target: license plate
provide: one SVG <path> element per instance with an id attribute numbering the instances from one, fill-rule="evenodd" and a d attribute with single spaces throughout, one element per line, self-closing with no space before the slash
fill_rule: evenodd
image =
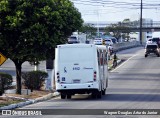
<path id="1" fill-rule="evenodd" d="M 73 83 L 80 83 L 80 80 L 79 79 L 75 79 L 74 81 L 73 79 Z"/>

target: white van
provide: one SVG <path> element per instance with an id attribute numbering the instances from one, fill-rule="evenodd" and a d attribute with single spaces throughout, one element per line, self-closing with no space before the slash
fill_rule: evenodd
<path id="1" fill-rule="evenodd" d="M 103 39 L 101 38 L 95 38 L 93 42 L 93 44 L 98 45 L 102 45 Z"/>
<path id="2" fill-rule="evenodd" d="M 93 98 L 101 98 L 102 95 L 105 95 L 105 93 L 108 83 L 108 77 L 107 56 L 107 51 L 106 46 L 101 45 L 87 44 L 66 44 L 62 45 L 58 45 L 55 51 L 55 78 L 56 90 L 61 93 L 61 99 L 65 99 L 67 97 L 69 100 L 73 94 L 80 94 L 91 93 Z"/>

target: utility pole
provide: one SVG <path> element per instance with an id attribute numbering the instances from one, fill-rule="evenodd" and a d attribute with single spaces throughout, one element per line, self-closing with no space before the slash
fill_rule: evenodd
<path id="1" fill-rule="evenodd" d="M 142 46 L 142 13 L 143 5 L 142 0 L 141 0 L 141 4 L 140 13 L 140 43 Z"/>
<path id="2" fill-rule="evenodd" d="M 98 36 L 97 34 L 98 38 L 100 37 L 99 34 L 99 11 L 98 4 L 98 0 L 97 3 L 97 30 Z"/>
<path id="3" fill-rule="evenodd" d="M 100 37 L 99 34 L 99 12 L 97 7 L 97 27 L 98 39 Z"/>

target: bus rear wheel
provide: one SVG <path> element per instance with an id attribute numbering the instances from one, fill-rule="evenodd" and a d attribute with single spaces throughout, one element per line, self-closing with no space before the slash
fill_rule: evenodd
<path id="1" fill-rule="evenodd" d="M 66 95 L 61 93 L 61 99 L 65 99 L 66 97 Z"/>
<path id="2" fill-rule="evenodd" d="M 67 96 L 67 99 L 71 99 L 71 95 L 69 93 Z"/>
<path id="3" fill-rule="evenodd" d="M 97 95 L 97 98 L 101 98 L 102 96 L 102 91 L 99 91 Z"/>
<path id="4" fill-rule="evenodd" d="M 145 58 L 146 57 L 149 55 L 145 54 Z"/>
<path id="5" fill-rule="evenodd" d="M 102 90 L 102 95 L 105 95 L 106 91 L 106 89 Z"/>
<path id="6" fill-rule="evenodd" d="M 93 96 L 91 97 L 95 99 L 97 96 L 97 94 L 93 92 L 91 95 Z"/>

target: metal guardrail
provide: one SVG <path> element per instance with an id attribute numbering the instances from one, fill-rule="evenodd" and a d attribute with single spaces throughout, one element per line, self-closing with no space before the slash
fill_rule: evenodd
<path id="1" fill-rule="evenodd" d="M 140 46 L 140 42 L 138 41 L 134 41 L 132 42 L 125 42 L 114 44 L 113 45 L 114 52 L 118 52 L 118 51 L 126 49 Z"/>

